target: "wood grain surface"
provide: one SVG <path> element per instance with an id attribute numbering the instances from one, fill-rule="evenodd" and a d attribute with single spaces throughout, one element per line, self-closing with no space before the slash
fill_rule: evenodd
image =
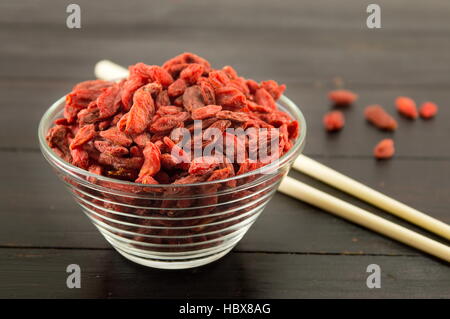
<path id="1" fill-rule="evenodd" d="M 82 11 L 82 29 L 70 30 L 65 25 L 67 1 L 3 0 L 0 6 L 0 168 L 0 298 L 128 298 L 223 298 L 450 298 L 450 266 L 419 252 L 278 193 L 238 246 L 222 260 L 198 269 L 179 271 L 164 271 L 145 268 L 125 260 L 111 248 L 82 213 L 40 154 L 37 138 L 37 125 L 44 111 L 76 83 L 93 77 L 93 67 L 98 60 L 107 58 L 125 66 L 140 61 L 156 65 L 183 51 L 192 51 L 209 59 L 215 66 L 232 65 L 243 75 L 258 80 L 272 78 L 288 85 L 286 95 L 300 106 L 308 122 L 306 154 L 335 169 L 450 224 L 450 109 L 448 105 L 450 96 L 450 2 L 445 0 L 417 1 L 377 1 L 382 10 L 382 29 L 370 30 L 365 27 L 367 1 L 227 0 L 108 1 L 108 6 L 92 1 L 77 1 Z M 345 110 L 347 125 L 341 133 L 326 134 L 320 119 L 331 108 L 326 96 L 328 90 L 341 87 L 353 89 L 361 96 L 356 104 Z M 439 116 L 429 121 L 409 121 L 396 114 L 393 103 L 398 95 L 411 96 L 419 102 L 430 100 L 440 105 Z M 363 119 L 364 106 L 375 103 L 384 105 L 399 121 L 399 130 L 394 133 L 379 132 Z M 370 206 L 298 173 L 290 172 L 293 176 L 323 190 L 431 237 L 435 237 Z M 397 153 L 391 161 L 375 161 L 372 157 L 373 144 L 385 137 L 395 138 Z M 73 262 L 82 267 L 82 289 L 67 289 L 65 267 Z M 379 264 L 382 271 L 382 289 L 368 289 L 365 284 L 368 264 Z"/>

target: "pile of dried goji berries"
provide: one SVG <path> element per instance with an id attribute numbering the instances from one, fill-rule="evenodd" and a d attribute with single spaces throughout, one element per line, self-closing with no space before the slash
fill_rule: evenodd
<path id="1" fill-rule="evenodd" d="M 100 175 L 147 184 L 190 183 L 222 179 L 245 173 L 265 164 L 246 161 L 239 163 L 219 163 L 213 158 L 194 158 L 192 154 L 188 161 L 181 162 L 173 156 L 178 141 L 171 139 L 173 129 L 182 128 L 194 131 L 194 120 L 201 120 L 201 130 L 206 133 L 213 128 L 220 130 L 233 144 L 239 142 L 225 130 L 231 128 L 276 128 L 279 140 L 279 157 L 287 152 L 297 137 L 299 126 L 290 116 L 277 108 L 276 102 L 286 88 L 272 80 L 257 82 L 239 76 L 232 67 L 226 66 L 221 69 L 213 69 L 208 61 L 192 53 L 184 53 L 167 61 L 161 66 L 139 63 L 129 67 L 129 77 L 119 82 L 96 80 L 83 82 L 76 85 L 66 98 L 64 118 L 58 119 L 47 135 L 47 143 L 60 157 L 74 165 Z M 249 143 L 244 142 L 246 156 L 250 152 Z M 267 133 L 267 139 L 274 138 Z M 180 149 L 178 155 L 184 156 Z M 202 143 L 205 148 L 209 143 Z"/>
<path id="2" fill-rule="evenodd" d="M 418 110 L 415 101 L 408 97 L 400 96 L 395 101 L 395 105 L 398 112 L 402 115 L 410 119 L 416 119 L 419 115 L 425 119 L 429 119 L 433 117 L 437 114 L 438 108 L 436 104 L 432 102 L 424 102 Z M 377 128 L 387 131 L 395 131 L 398 127 L 397 121 L 380 105 L 370 105 L 365 108 L 364 114 L 366 119 Z M 335 110 L 325 114 L 323 118 L 323 123 L 326 130 L 331 132 L 340 130 L 344 127 L 345 119 L 343 112 L 339 110 Z M 329 100 L 337 106 L 348 106 L 357 100 L 358 95 L 348 90 L 335 90 L 328 93 Z M 375 157 L 379 159 L 385 159 L 390 158 L 395 154 L 394 141 L 388 138 L 380 141 L 374 148 L 373 152 Z"/>

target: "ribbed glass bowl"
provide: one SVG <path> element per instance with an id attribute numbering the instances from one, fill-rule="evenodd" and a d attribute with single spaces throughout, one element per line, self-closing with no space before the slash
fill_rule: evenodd
<path id="1" fill-rule="evenodd" d="M 223 180 L 193 184 L 177 185 L 147 185 L 118 180 L 94 174 L 74 166 L 58 157 L 47 144 L 45 138 L 55 119 L 62 117 L 64 106 L 64 97 L 55 102 L 46 112 L 40 122 L 38 135 L 42 153 L 71 193 L 84 212 L 105 238 L 119 253 L 134 262 L 150 267 L 168 269 L 180 269 L 200 266 L 218 259 L 228 253 L 242 238 L 261 213 L 276 191 L 281 180 L 303 148 L 306 134 L 306 125 L 304 117 L 298 107 L 283 95 L 278 102 L 280 108 L 289 113 L 300 125 L 300 134 L 292 148 L 277 161 L 251 172 Z"/>

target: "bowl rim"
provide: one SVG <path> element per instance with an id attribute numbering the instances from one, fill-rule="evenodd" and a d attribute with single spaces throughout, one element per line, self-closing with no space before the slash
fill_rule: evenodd
<path id="1" fill-rule="evenodd" d="M 224 183 L 262 173 L 266 171 L 271 171 L 283 166 L 290 158 L 302 149 L 306 137 L 307 127 L 305 118 L 301 110 L 294 102 L 284 95 L 277 100 L 287 105 L 289 114 L 294 117 L 294 120 L 298 121 L 300 130 L 297 138 L 294 144 L 289 151 L 276 160 L 255 170 L 243 174 L 237 175 L 224 179 L 188 184 L 144 184 L 116 179 L 96 174 L 73 165 L 65 161 L 56 154 L 49 146 L 46 141 L 46 133 L 45 128 L 50 120 L 53 120 L 54 113 L 61 112 L 57 110 L 64 104 L 66 96 L 61 97 L 48 108 L 40 120 L 38 128 L 38 135 L 39 143 L 42 153 L 51 157 L 51 159 L 57 162 L 59 166 L 83 176 L 94 178 L 101 181 L 114 183 L 127 186 L 151 188 L 160 188 L 175 187 L 179 188 L 203 186 L 220 183 Z M 88 178 L 87 182 L 92 183 Z"/>

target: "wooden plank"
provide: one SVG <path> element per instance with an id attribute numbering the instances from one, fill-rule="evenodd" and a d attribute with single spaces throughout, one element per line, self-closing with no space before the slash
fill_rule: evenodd
<path id="1" fill-rule="evenodd" d="M 327 87 L 305 87 L 296 83 L 288 84 L 286 95 L 299 105 L 306 117 L 308 129 L 305 153 L 317 156 L 332 156 L 347 157 L 354 156 L 371 158 L 374 145 L 383 138 L 392 137 L 396 140 L 397 157 L 406 157 L 450 159 L 450 147 L 445 147 L 450 131 L 450 127 L 447 122 L 450 117 L 450 109 L 446 104 L 449 98 L 448 89 L 442 88 L 433 89 L 408 87 L 361 89 L 356 90 L 360 95 L 360 100 L 352 107 L 344 110 L 347 123 L 343 131 L 336 134 L 326 134 L 322 124 L 322 117 L 330 108 L 327 98 Z M 45 111 L 54 101 L 69 91 L 76 81 L 45 81 L 31 80 L 29 81 L 0 81 L 0 104 L 5 106 L 0 121 L 0 149 L 38 149 L 36 134 L 38 122 Z M 408 95 L 419 101 L 433 100 L 441 106 L 438 116 L 429 122 L 423 120 L 411 121 L 403 118 L 396 113 L 393 104 L 394 98 L 400 95 Z M 383 105 L 399 120 L 399 130 L 393 134 L 379 131 L 366 122 L 362 113 L 367 104 L 379 103 Z"/>
<path id="2" fill-rule="evenodd" d="M 215 263 L 197 269 L 174 271 L 164 271 L 147 268 L 129 262 L 114 251 L 104 251 L 32 249 L 0 249 L 0 279 L 2 286 L 0 298 L 209 298 L 415 298 L 449 298 L 450 271 L 447 266 L 428 258 L 399 256 L 395 257 L 375 256 L 331 256 L 309 255 L 231 253 Z M 66 284 L 66 267 L 70 264 L 78 264 L 81 268 L 81 289 L 67 289 Z M 366 269 L 369 264 L 378 264 L 381 269 L 381 289 L 369 289 L 366 285 L 367 276 Z"/>
<path id="3" fill-rule="evenodd" d="M 84 79 L 91 74 L 93 63 L 102 58 L 111 58 L 122 64 L 129 64 L 141 61 L 160 63 L 172 56 L 184 51 L 192 51 L 205 56 L 216 65 L 233 64 L 244 74 L 260 79 L 271 78 L 286 82 L 312 83 L 319 81 L 330 83 L 334 77 L 342 77 L 350 83 L 370 85 L 395 85 L 402 83 L 413 85 L 450 85 L 448 75 L 450 68 L 448 61 L 450 29 L 447 22 L 450 15 L 450 4 L 444 0 L 437 0 L 424 3 L 420 1 L 381 1 L 383 28 L 379 30 L 369 30 L 364 25 L 366 17 L 366 3 L 347 1 L 334 6 L 327 1 L 301 2 L 293 0 L 274 3 L 268 0 L 241 3 L 237 0 L 213 3 L 202 1 L 176 2 L 150 2 L 142 0 L 132 5 L 116 1 L 107 7 L 89 1 L 80 1 L 84 20 L 81 30 L 68 30 L 65 25 L 65 4 L 46 1 L 9 5 L 10 1 L 2 3 L 0 38 L 3 45 L 0 54 L 1 78 L 17 77 L 60 78 Z"/>
<path id="4" fill-rule="evenodd" d="M 14 169 L 3 169 L 0 173 L 0 179 L 9 182 L 3 186 L 0 195 L 0 246 L 23 247 L 64 247 L 105 248 L 109 246 L 87 219 L 52 172 L 39 153 L 29 153 L 3 152 L 0 161 L 0 167 L 14 167 Z M 416 255 L 416 251 L 323 212 L 296 200 L 277 194 L 265 211 L 236 249 L 244 251 L 317 253 L 322 252 L 360 254 L 387 254 Z M 372 160 L 362 159 L 325 159 L 323 162 L 357 179 L 448 223 L 450 219 L 448 214 L 450 185 L 446 177 L 450 172 L 450 161 L 427 161 L 401 160 L 375 165 Z M 378 210 L 360 202 L 308 178 L 294 172 L 295 177 L 301 178 L 314 186 L 379 214 Z M 390 218 L 386 213 L 381 215 Z"/>

